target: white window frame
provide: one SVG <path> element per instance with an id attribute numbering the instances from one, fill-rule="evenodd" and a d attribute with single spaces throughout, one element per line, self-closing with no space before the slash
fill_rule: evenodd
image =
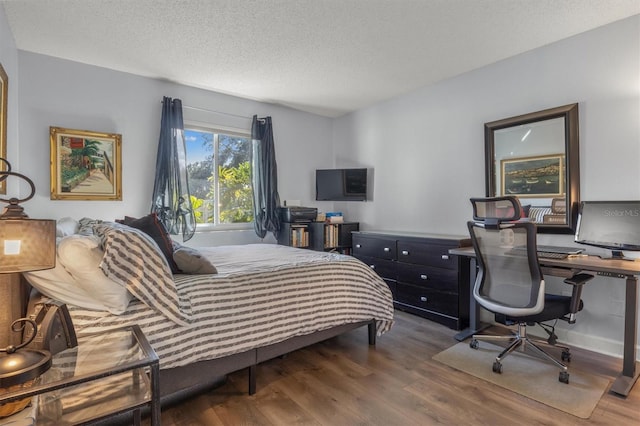
<path id="1" fill-rule="evenodd" d="M 185 131 L 192 130 L 207 132 L 214 134 L 213 148 L 214 168 L 214 181 L 216 192 L 216 199 L 219 199 L 218 172 L 218 135 L 221 134 L 245 137 L 251 142 L 251 130 L 235 128 L 194 121 L 190 121 L 184 120 L 184 127 Z M 248 230 L 254 228 L 254 221 L 243 223 L 196 223 L 196 232 L 209 232 L 239 230 Z M 214 205 L 214 218 L 219 218 L 219 211 L 218 207 Z M 188 149 L 187 151 L 187 162 L 188 160 Z"/>

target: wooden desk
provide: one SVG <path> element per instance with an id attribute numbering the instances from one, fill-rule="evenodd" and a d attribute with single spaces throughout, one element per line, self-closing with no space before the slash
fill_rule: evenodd
<path id="1" fill-rule="evenodd" d="M 605 259 L 595 256 L 579 256 L 562 259 L 538 258 L 542 270 L 545 275 L 564 277 L 569 277 L 579 272 L 589 272 L 602 276 L 624 279 L 626 283 L 623 355 L 623 370 L 613 384 L 610 391 L 620 395 L 627 396 L 640 374 L 640 364 L 636 360 L 636 352 L 638 325 L 638 276 L 640 276 L 640 261 L 630 261 L 614 259 Z M 476 272 L 475 252 L 473 247 L 450 249 L 450 254 L 461 256 L 467 260 L 470 268 L 471 291 L 470 300 L 470 326 L 456 335 L 457 340 L 462 341 L 484 328 L 479 319 L 479 306 L 474 299 L 473 294 Z"/>

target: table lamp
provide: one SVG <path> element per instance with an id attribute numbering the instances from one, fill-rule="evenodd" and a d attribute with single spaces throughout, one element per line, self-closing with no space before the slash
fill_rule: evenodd
<path id="1" fill-rule="evenodd" d="M 21 178 L 29 184 L 31 189 L 29 196 L 22 199 L 14 198 L 0 200 L 9 204 L 0 214 L 0 391 L 12 390 L 30 382 L 48 369 L 51 364 L 51 355 L 46 351 L 23 348 L 30 342 L 22 342 L 22 331 L 27 322 L 36 327 L 35 321 L 25 318 L 13 319 L 22 316 L 25 297 L 25 290 L 21 283 L 20 273 L 25 272 L 53 268 L 55 264 L 56 249 L 55 242 L 56 224 L 54 220 L 45 220 L 29 219 L 19 204 L 32 198 L 35 193 L 35 186 L 28 177 L 11 171 L 11 165 L 1 157 L 0 162 L 6 163 L 6 170 L 0 170 L 0 182 L 11 176 Z M 29 403 L 29 399 L 7 404 L 0 405 L 0 417 L 19 411 Z M 34 330 L 32 337 L 37 334 Z"/>

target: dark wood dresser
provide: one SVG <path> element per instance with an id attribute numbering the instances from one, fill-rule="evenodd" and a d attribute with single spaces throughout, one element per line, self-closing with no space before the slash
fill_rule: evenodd
<path id="1" fill-rule="evenodd" d="M 468 259 L 449 254 L 449 249 L 470 246 L 471 242 L 468 237 L 429 234 L 360 231 L 352 233 L 353 255 L 374 269 L 388 284 L 393 294 L 395 307 L 440 323 L 457 330 L 467 327 L 469 323 L 469 272 Z"/>

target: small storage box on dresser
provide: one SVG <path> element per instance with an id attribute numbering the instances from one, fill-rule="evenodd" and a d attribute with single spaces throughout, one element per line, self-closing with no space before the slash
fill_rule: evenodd
<path id="1" fill-rule="evenodd" d="M 396 308 L 427 318 L 458 330 L 469 325 L 469 273 L 468 260 L 449 254 L 450 249 L 472 245 L 467 237 L 424 234 L 373 232 L 353 232 L 353 255 L 367 264 L 379 274 L 389 286 L 394 296 L 394 304 Z"/>

